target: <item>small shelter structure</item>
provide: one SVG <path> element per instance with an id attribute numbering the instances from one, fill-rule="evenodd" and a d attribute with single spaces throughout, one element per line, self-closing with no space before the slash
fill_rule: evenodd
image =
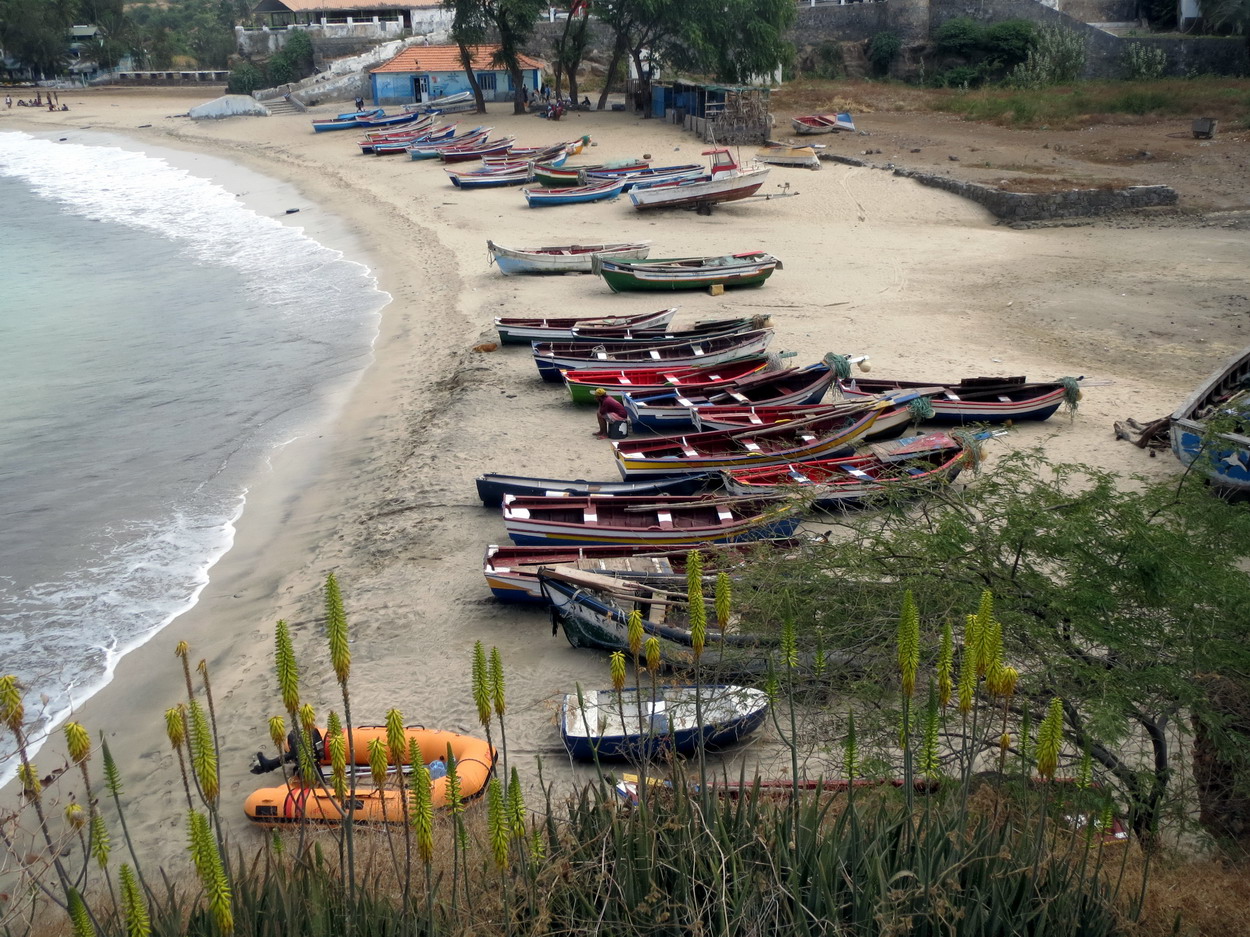
<path id="1" fill-rule="evenodd" d="M 653 117 L 664 119 L 693 131 L 705 142 L 730 145 L 743 144 L 762 144 L 769 138 L 772 124 L 770 109 L 770 89 L 762 86 L 734 86 L 673 80 L 653 83 L 651 87 L 651 112 Z"/>
<path id="2" fill-rule="evenodd" d="M 280 28 L 293 25 L 341 25 L 395 22 L 402 29 L 415 29 L 426 9 L 439 7 L 438 0 L 336 0 L 260 0 L 252 10 L 253 16 L 266 22 L 269 28 Z"/>
<path id="3" fill-rule="evenodd" d="M 386 63 L 370 72 L 372 100 L 379 105 L 419 102 L 471 90 L 460 56 L 459 46 L 448 45 L 410 46 Z M 513 87 L 511 76 L 505 67 L 493 61 L 501 46 L 496 44 L 472 47 L 471 65 L 486 101 L 511 101 L 518 89 Z M 538 93 L 543 62 L 522 54 L 519 58 L 522 67 L 523 85 L 528 93 Z"/>

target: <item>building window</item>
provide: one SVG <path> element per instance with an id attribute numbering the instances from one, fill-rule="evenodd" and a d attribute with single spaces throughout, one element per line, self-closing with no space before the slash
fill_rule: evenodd
<path id="1" fill-rule="evenodd" d="M 496 91 L 496 73 L 479 73 L 476 75 L 479 86 L 483 91 Z"/>

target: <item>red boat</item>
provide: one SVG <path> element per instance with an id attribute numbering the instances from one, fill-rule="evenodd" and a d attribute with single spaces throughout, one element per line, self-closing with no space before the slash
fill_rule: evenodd
<path id="1" fill-rule="evenodd" d="M 503 154 L 508 152 L 513 147 L 514 137 L 506 137 L 477 144 L 472 144 L 462 147 L 447 149 L 439 152 L 439 158 L 445 163 L 477 160 L 485 156 Z"/>
<path id="2" fill-rule="evenodd" d="M 749 375 L 763 371 L 768 365 L 768 358 L 762 354 L 708 367 L 662 368 L 644 368 L 621 370 L 584 370 L 565 373 L 564 379 L 574 402 L 589 403 L 594 401 L 593 389 L 601 386 L 614 395 L 680 390 L 698 393 L 729 385 Z"/>

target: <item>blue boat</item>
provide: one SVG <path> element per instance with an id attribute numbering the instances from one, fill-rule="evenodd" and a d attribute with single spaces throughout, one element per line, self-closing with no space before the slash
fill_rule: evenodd
<path id="1" fill-rule="evenodd" d="M 374 110 L 341 114 L 331 119 L 319 119 L 311 121 L 315 132 L 320 132 L 358 128 L 364 126 L 369 126 L 366 121 L 384 116 L 384 110 L 379 108 Z"/>
<path id="2" fill-rule="evenodd" d="M 692 755 L 701 747 L 715 750 L 735 743 L 759 729 L 768 714 L 768 697 L 762 690 L 732 685 L 685 685 L 584 691 L 564 696 L 559 724 L 562 739 L 571 756 L 580 760 L 640 760 L 673 754 Z"/>
<path id="3" fill-rule="evenodd" d="M 615 179 L 576 187 L 560 188 L 529 187 L 522 190 L 530 208 L 546 206 L 583 203 L 615 198 L 619 196 L 625 185 L 625 179 Z"/>
<path id="4" fill-rule="evenodd" d="M 1183 464 L 1205 475 L 1216 493 L 1231 500 L 1250 498 L 1250 347 L 1229 361 L 1197 388 L 1171 416 L 1169 432 L 1172 451 Z"/>
<path id="5" fill-rule="evenodd" d="M 505 494 L 552 497 L 565 496 L 582 496 L 597 494 L 643 496 L 656 494 L 691 495 L 702 492 L 719 484 L 720 476 L 714 473 L 630 482 L 612 481 L 607 482 L 504 475 L 496 473 L 486 473 L 476 478 L 476 489 L 484 507 L 501 508 Z"/>
<path id="6" fill-rule="evenodd" d="M 446 171 L 452 184 L 456 187 L 466 189 L 495 188 L 522 184 L 532 179 L 532 168 L 528 162 L 521 162 L 490 168 L 462 172 L 448 169 Z"/>
<path id="7" fill-rule="evenodd" d="M 672 166 L 640 169 L 624 174 L 600 171 L 592 169 L 583 170 L 579 175 L 579 181 L 584 185 L 623 177 L 625 183 L 621 192 L 628 192 L 634 185 L 676 180 L 694 180 L 702 178 L 710 178 L 706 167 L 700 164 L 683 164 Z"/>
<path id="8" fill-rule="evenodd" d="M 381 113 L 375 117 L 368 117 L 360 119 L 360 126 L 367 129 L 375 129 L 408 124 L 425 119 L 425 115 L 417 113 L 403 113 L 392 115 Z"/>

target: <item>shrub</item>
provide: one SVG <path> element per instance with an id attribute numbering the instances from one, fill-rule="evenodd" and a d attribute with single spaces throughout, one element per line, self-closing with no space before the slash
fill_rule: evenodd
<path id="1" fill-rule="evenodd" d="M 1026 60 L 1015 67 L 1010 75 L 1010 82 L 1018 87 L 1033 88 L 1071 82 L 1077 79 L 1084 68 L 1086 60 L 1085 40 L 1074 31 L 1053 27 L 1044 27 L 1038 32 L 1036 45 L 1028 53 Z"/>
<path id="2" fill-rule="evenodd" d="M 930 82 L 932 86 L 943 88 L 966 88 L 979 86 L 986 80 L 987 76 L 983 65 L 965 65 L 950 68 L 936 74 Z"/>
<path id="3" fill-rule="evenodd" d="M 259 88 L 265 87 L 264 73 L 250 62 L 241 62 L 233 67 L 228 78 L 227 93 L 249 95 Z"/>
<path id="4" fill-rule="evenodd" d="M 867 53 L 867 57 L 875 73 L 881 77 L 888 73 L 891 64 L 902 46 L 902 41 L 898 35 L 890 31 L 882 31 L 874 35 L 869 42 Z"/>
<path id="5" fill-rule="evenodd" d="M 957 17 L 943 23 L 934 33 L 935 49 L 939 54 L 959 56 L 969 58 L 980 51 L 986 30 L 981 24 L 969 17 Z"/>
<path id="6" fill-rule="evenodd" d="M 984 31 L 982 45 L 986 59 L 996 68 L 1008 69 L 1026 60 L 1029 53 L 1037 44 L 1038 32 L 1034 23 L 1020 19 L 1012 19 L 993 24 Z"/>
<path id="7" fill-rule="evenodd" d="M 1152 80 L 1162 77 L 1167 67 L 1167 56 L 1162 48 L 1131 41 L 1125 48 L 1120 60 L 1120 65 L 1124 72 L 1124 78 L 1131 81 Z"/>

